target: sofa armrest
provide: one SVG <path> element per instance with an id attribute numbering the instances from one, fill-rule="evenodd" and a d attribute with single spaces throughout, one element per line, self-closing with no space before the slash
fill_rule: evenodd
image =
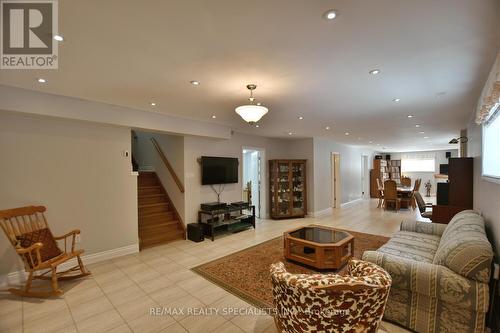
<path id="1" fill-rule="evenodd" d="M 432 223 L 419 221 L 409 220 L 404 220 L 401 222 L 400 229 L 402 231 L 407 231 L 427 234 L 441 236 L 446 228 L 446 225 L 437 223 Z"/>
<path id="2" fill-rule="evenodd" d="M 387 271 L 392 277 L 392 287 L 397 289 L 408 290 L 413 293 L 418 293 L 429 297 L 436 298 L 444 302 L 454 304 L 462 308 L 466 308 L 476 311 L 487 312 L 489 303 L 489 288 L 487 284 L 466 278 L 452 271 L 444 266 L 427 263 L 374 251 L 365 251 L 363 255 L 363 260 L 375 263 Z"/>

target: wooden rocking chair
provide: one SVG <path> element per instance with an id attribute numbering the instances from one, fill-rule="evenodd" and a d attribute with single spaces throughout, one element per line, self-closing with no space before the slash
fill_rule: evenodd
<path id="1" fill-rule="evenodd" d="M 48 297 L 62 294 L 63 292 L 58 286 L 58 280 L 70 280 L 89 275 L 91 274 L 84 266 L 80 257 L 84 250 L 75 250 L 75 244 L 76 236 L 81 231 L 77 229 L 59 237 L 54 237 L 50 231 L 44 213 L 47 209 L 43 206 L 28 206 L 19 208 L 0 211 L 0 224 L 6 235 L 23 261 L 26 271 L 29 275 L 24 288 L 20 289 L 11 288 L 7 290 L 14 294 L 31 297 Z M 52 291 L 31 291 L 33 279 L 51 280 Z M 73 258 L 77 258 L 77 265 L 64 271 L 57 272 L 57 267 Z M 64 240 L 64 251 L 61 250 L 55 241 Z M 71 247 L 68 248 L 69 243 L 68 238 L 71 238 Z M 36 275 L 34 272 L 46 271 Z"/>

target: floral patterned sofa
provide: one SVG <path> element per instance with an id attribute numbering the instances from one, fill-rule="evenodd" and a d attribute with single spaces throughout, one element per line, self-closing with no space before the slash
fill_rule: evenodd
<path id="1" fill-rule="evenodd" d="M 292 274 L 286 271 L 284 264 L 280 262 L 271 266 L 271 277 L 273 286 L 274 302 L 276 312 L 274 316 L 278 332 L 295 333 L 352 332 L 364 332 L 375 333 L 382 318 L 391 283 L 391 278 L 389 274 L 378 266 L 371 263 L 353 259 L 349 262 L 347 275 L 329 274 Z"/>
<path id="2" fill-rule="evenodd" d="M 485 318 L 489 303 L 489 290 L 488 285 L 493 255 L 492 248 L 486 236 L 483 218 L 474 211 L 468 210 L 456 214 L 448 225 L 413 221 L 403 221 L 400 230 L 386 244 L 376 251 L 366 251 L 363 255 L 363 260 L 369 261 L 381 266 L 391 275 L 393 282 L 385 312 L 383 317 L 418 332 L 484 332 Z"/>

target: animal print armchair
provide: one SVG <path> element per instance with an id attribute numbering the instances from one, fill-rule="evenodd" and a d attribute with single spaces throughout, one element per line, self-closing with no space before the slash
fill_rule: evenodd
<path id="1" fill-rule="evenodd" d="M 283 263 L 279 262 L 271 266 L 271 276 L 273 288 L 275 311 L 275 322 L 279 332 L 296 333 L 331 332 L 376 332 L 382 317 L 392 281 L 390 275 L 380 267 L 371 263 L 353 259 L 349 262 L 347 275 L 329 274 L 292 274 L 287 272 Z"/>

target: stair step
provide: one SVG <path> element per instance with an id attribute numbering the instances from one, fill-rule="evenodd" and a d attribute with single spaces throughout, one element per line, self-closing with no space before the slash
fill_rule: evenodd
<path id="1" fill-rule="evenodd" d="M 171 241 L 186 238 L 180 221 L 172 209 L 168 196 L 165 191 L 155 172 L 139 172 L 138 189 L 139 243 L 141 249 L 166 243 Z"/>
<path id="2" fill-rule="evenodd" d="M 139 187 L 138 190 L 138 194 L 140 198 L 142 195 L 159 194 L 163 194 L 163 190 L 162 190 L 161 186 L 147 186 L 143 187 Z"/>
<path id="3" fill-rule="evenodd" d="M 184 233 L 182 230 L 178 230 L 178 231 L 166 233 L 167 234 L 157 234 L 153 236 L 149 237 L 141 237 L 140 242 L 140 248 L 142 249 L 153 246 L 162 244 L 171 241 L 180 239 L 184 239 Z"/>
<path id="4" fill-rule="evenodd" d="M 172 220 L 174 216 L 174 212 L 169 210 L 170 211 L 162 212 L 155 212 L 147 214 L 139 214 L 139 221 L 155 221 L 168 220 L 168 221 Z"/>
<path id="5" fill-rule="evenodd" d="M 150 204 L 141 206 L 140 205 L 138 210 L 139 212 L 139 216 L 149 215 L 155 213 L 169 212 L 170 211 L 170 207 L 168 203 L 166 202 L 162 202 L 164 203 L 160 203 Z"/>
<path id="6" fill-rule="evenodd" d="M 168 221 L 162 221 L 150 224 L 143 224 L 139 223 L 139 229 L 142 230 L 150 230 L 156 228 L 169 228 L 173 226 L 178 227 L 179 227 L 179 221 L 177 220 L 170 220 Z"/>
<path id="7" fill-rule="evenodd" d="M 150 204 L 166 202 L 164 203 L 168 203 L 166 195 L 162 193 L 163 194 L 153 194 L 143 195 L 139 196 L 138 200 L 139 206 Z"/>
<path id="8" fill-rule="evenodd" d="M 165 224 L 142 227 L 138 227 L 141 234 L 141 238 L 146 238 L 155 236 L 161 234 L 166 234 L 174 232 L 176 232 L 183 229 L 179 225 L 178 221 L 175 221 L 175 223 L 169 225 L 169 224 L 163 225 Z"/>

